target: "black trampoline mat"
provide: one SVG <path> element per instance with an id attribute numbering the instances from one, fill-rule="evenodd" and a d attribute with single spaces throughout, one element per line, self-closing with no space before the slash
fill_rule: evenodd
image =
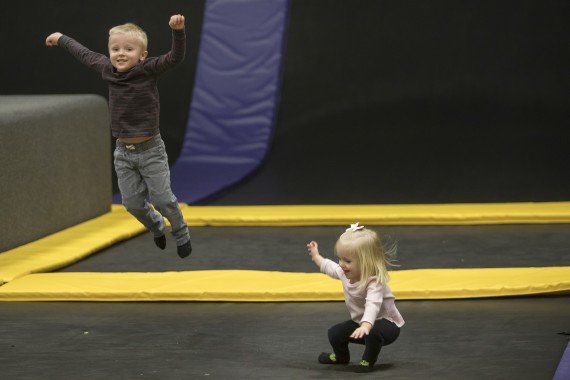
<path id="1" fill-rule="evenodd" d="M 398 340 L 382 350 L 376 372 L 360 376 L 351 372 L 352 367 L 331 367 L 318 364 L 316 358 L 321 351 L 328 351 L 327 328 L 350 317 L 343 302 L 282 303 L 118 302 L 0 302 L 1 376 L 7 379 L 61 378 L 98 379 L 183 379 L 194 378 L 227 379 L 271 378 L 275 379 L 374 378 L 388 376 L 393 379 L 552 379 L 568 342 L 568 336 L 557 333 L 570 330 L 570 296 L 433 301 L 396 301 L 406 323 Z M 318 272 L 306 252 L 305 244 L 312 239 L 319 241 L 322 253 L 331 258 L 334 241 L 345 227 L 191 227 L 194 251 L 190 258 L 179 259 L 171 236 L 165 252 L 156 248 L 149 232 L 117 245 L 61 270 L 66 271 L 172 271 L 214 269 L 250 269 L 301 272 Z M 569 265 L 570 225 L 534 225 L 374 227 L 385 237 L 386 245 L 397 244 L 400 269 L 553 266 Z M 363 347 L 351 345 L 353 363 L 362 355 Z"/>
<path id="2" fill-rule="evenodd" d="M 324 366 L 316 363 L 319 352 L 331 350 L 327 338 L 327 327 L 347 319 L 348 313 L 343 302 L 301 303 L 206 303 L 184 302 L 121 303 L 74 302 L 16 303 L 0 302 L 0 329 L 2 348 L 0 363 L 2 379 L 192 379 L 197 378 L 220 379 L 280 379 L 371 378 L 388 377 L 392 379 L 552 379 L 568 341 L 568 336 L 557 334 L 570 328 L 570 297 L 549 297 L 440 301 L 401 301 L 398 306 L 406 321 L 398 341 L 382 349 L 375 373 L 363 375 L 351 373 L 352 366 Z M 362 346 L 351 345 L 352 363 L 356 363 L 362 353 Z"/>
<path id="3" fill-rule="evenodd" d="M 317 272 L 307 253 L 305 244 L 311 240 L 317 240 L 322 255 L 334 259 L 333 247 L 336 240 L 346 227 L 203 227 L 190 229 L 194 248 L 192 255 L 186 259 L 179 259 L 176 253 L 175 241 L 168 235 L 168 245 L 164 252 L 155 247 L 151 233 L 145 233 L 133 239 L 117 244 L 82 261 L 61 270 L 64 271 L 89 272 L 153 272 L 221 269 L 243 269 L 297 272 Z M 541 225 L 430 226 L 371 226 L 383 236 L 386 246 L 396 245 L 398 265 L 394 270 L 433 268 L 469 268 L 570 266 L 570 224 L 547 224 Z"/>

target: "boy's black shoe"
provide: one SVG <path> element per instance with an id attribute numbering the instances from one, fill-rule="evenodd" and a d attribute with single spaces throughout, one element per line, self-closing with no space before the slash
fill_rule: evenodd
<path id="1" fill-rule="evenodd" d="M 154 236 L 154 241 L 157 247 L 161 249 L 162 250 L 164 250 L 166 246 L 166 240 L 165 235 L 161 235 L 163 236 L 155 237 Z"/>
<path id="2" fill-rule="evenodd" d="M 191 254 L 192 250 L 192 246 L 190 241 L 188 241 L 188 242 L 180 246 L 177 246 L 177 252 L 180 258 L 184 258 L 189 256 Z"/>
<path id="3" fill-rule="evenodd" d="M 365 360 L 361 360 L 359 364 L 355 369 L 354 372 L 359 373 L 368 373 L 373 371 L 374 363 L 369 363 L 369 362 Z"/>
<path id="4" fill-rule="evenodd" d="M 319 363 L 324 364 L 345 364 L 349 363 L 349 359 L 341 360 L 336 358 L 336 355 L 333 353 L 326 353 L 324 352 L 319 355 L 318 359 Z"/>

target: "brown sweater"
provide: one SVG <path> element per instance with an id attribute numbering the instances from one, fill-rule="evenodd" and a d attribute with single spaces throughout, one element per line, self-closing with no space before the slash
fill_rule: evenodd
<path id="1" fill-rule="evenodd" d="M 109 94 L 109 107 L 111 118 L 111 128 L 113 136 L 117 138 L 142 137 L 150 137 L 159 133 L 159 118 L 160 110 L 159 93 L 157 87 L 157 82 L 159 75 L 177 65 L 185 58 L 185 30 L 173 30 L 171 51 L 158 57 L 147 58 L 127 72 L 117 72 L 107 56 L 91 51 L 73 39 L 64 35 L 59 39 L 58 44 L 86 66 L 100 73 L 103 79 L 108 82 Z"/>

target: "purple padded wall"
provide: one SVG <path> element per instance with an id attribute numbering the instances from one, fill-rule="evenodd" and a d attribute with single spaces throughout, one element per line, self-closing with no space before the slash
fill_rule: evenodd
<path id="1" fill-rule="evenodd" d="M 289 0 L 207 0 L 201 37 L 195 84 L 184 142 L 180 156 L 171 169 L 172 190 L 181 202 L 194 203 L 211 195 L 239 181 L 259 166 L 268 151 L 276 118 L 280 89 L 280 78 L 289 4 Z"/>

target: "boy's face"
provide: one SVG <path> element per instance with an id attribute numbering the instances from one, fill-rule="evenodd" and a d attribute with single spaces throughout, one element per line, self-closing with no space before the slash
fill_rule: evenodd
<path id="1" fill-rule="evenodd" d="M 118 72 L 127 72 L 147 57 L 148 53 L 147 51 L 143 51 L 140 40 L 133 35 L 120 33 L 109 36 L 109 41 L 108 46 L 111 63 Z"/>

